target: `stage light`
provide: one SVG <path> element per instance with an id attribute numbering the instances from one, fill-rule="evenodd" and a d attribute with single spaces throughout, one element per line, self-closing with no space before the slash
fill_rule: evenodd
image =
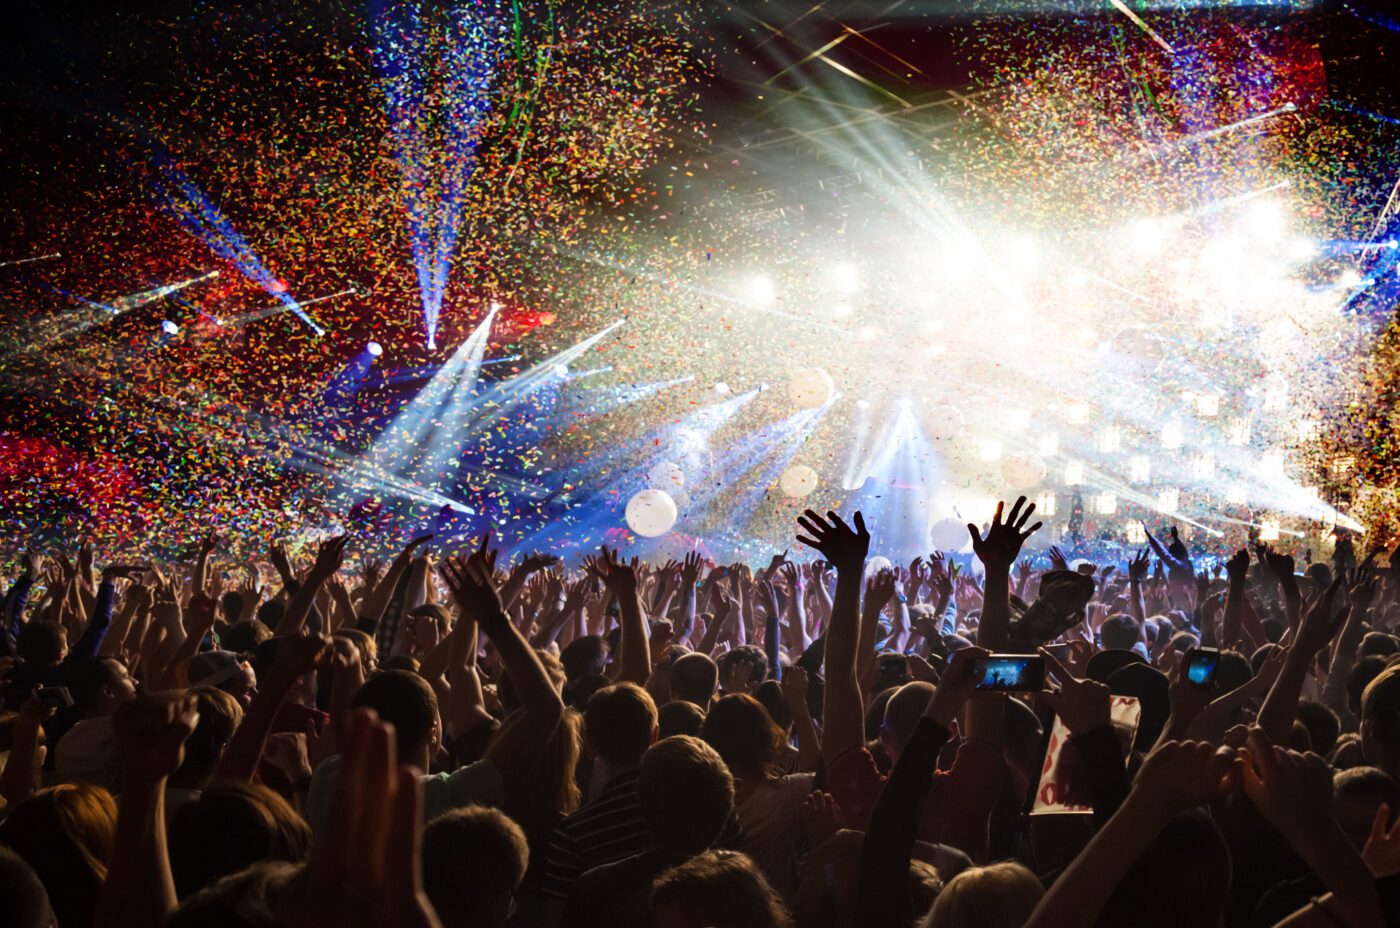
<path id="1" fill-rule="evenodd" d="M 1115 425 L 1099 431 L 1097 438 L 1097 450 L 1101 453 L 1117 453 L 1121 447 L 1121 432 Z"/>
<path id="2" fill-rule="evenodd" d="M 1137 455 L 1130 460 L 1129 478 L 1132 482 L 1139 483 L 1147 483 L 1150 479 L 1150 462 L 1149 458 L 1143 455 Z"/>
<path id="3" fill-rule="evenodd" d="M 170 335 L 175 335 L 180 331 L 180 327 L 174 322 L 170 320 L 164 320 L 161 324 L 161 328 L 164 333 Z"/>
<path id="4" fill-rule="evenodd" d="M 370 341 L 365 348 L 372 357 L 378 357 L 382 355 L 383 349 L 379 343 L 375 341 Z"/>
<path id="5" fill-rule="evenodd" d="M 1000 459 L 1002 455 L 1002 445 L 999 440 L 991 439 L 980 441 L 979 451 L 981 460 L 988 461 L 996 461 Z"/>
<path id="6" fill-rule="evenodd" d="M 1308 239 L 1295 239 L 1289 244 L 1288 251 L 1289 257 L 1298 261 L 1306 261 L 1317 257 L 1320 252 L 1319 246 L 1315 241 Z"/>
<path id="7" fill-rule="evenodd" d="M 1019 431 L 1024 431 L 1029 427 L 1031 420 L 1031 410 L 1022 408 L 1014 408 L 1007 411 L 1004 418 L 1006 427 L 1010 430 Z"/>
<path id="8" fill-rule="evenodd" d="M 1196 412 L 1203 417 L 1214 417 L 1218 415 L 1220 404 L 1220 399 L 1219 395 L 1212 393 L 1196 394 L 1195 400 Z"/>
<path id="9" fill-rule="evenodd" d="M 859 287 L 859 275 L 855 267 L 849 264 L 842 263 L 835 265 L 831 268 L 831 285 L 837 292 L 849 294 L 857 291 Z"/>
<path id="10" fill-rule="evenodd" d="M 1242 485 L 1233 485 L 1227 489 L 1225 496 L 1226 502 L 1232 505 L 1245 505 L 1249 499 L 1245 489 Z"/>
<path id="11" fill-rule="evenodd" d="M 1131 223 L 1127 231 L 1127 237 L 1135 252 L 1142 257 L 1153 257 L 1160 253 L 1166 244 L 1166 231 L 1160 221 L 1148 218 L 1142 218 Z"/>
<path id="12" fill-rule="evenodd" d="M 1146 543 L 1146 532 L 1140 521 L 1135 520 L 1125 523 L 1124 529 L 1126 540 L 1133 545 L 1140 545 Z"/>
<path id="13" fill-rule="evenodd" d="M 1087 423 L 1091 413 L 1090 406 L 1086 403 L 1080 403 L 1071 404 L 1067 412 L 1068 421 L 1072 424 L 1081 425 Z"/>
<path id="14" fill-rule="evenodd" d="M 1163 448 L 1170 450 L 1180 449 L 1183 440 L 1181 424 L 1172 420 L 1163 425 L 1161 436 L 1161 441 Z"/>
<path id="15" fill-rule="evenodd" d="M 1044 493 L 1037 496 L 1035 502 L 1037 515 L 1047 517 L 1052 517 L 1056 514 L 1057 506 L 1057 496 L 1053 493 Z"/>
<path id="16" fill-rule="evenodd" d="M 553 372 L 560 377 L 567 377 L 569 373 L 569 367 L 565 364 L 556 364 L 553 369 Z"/>
<path id="17" fill-rule="evenodd" d="M 1066 464 L 1064 474 L 1065 484 L 1073 486 L 1078 486 L 1083 482 L 1084 470 L 1082 463 L 1075 461 L 1071 461 Z"/>
<path id="18" fill-rule="evenodd" d="M 862 341 L 873 341 L 879 334 L 879 330 L 876 326 L 867 325 L 861 327 L 857 332 L 857 337 Z"/>
<path id="19" fill-rule="evenodd" d="M 1180 491 L 1174 488 L 1168 488 L 1159 491 L 1157 498 L 1158 509 L 1166 513 L 1177 513 L 1180 502 Z"/>
<path id="20" fill-rule="evenodd" d="M 1289 220 L 1286 210 L 1281 202 L 1272 198 L 1261 198 L 1253 201 L 1244 212 L 1243 223 L 1250 234 L 1259 239 L 1267 241 L 1276 241 L 1282 238 L 1287 230 Z"/>
<path id="21" fill-rule="evenodd" d="M 1054 433 L 1048 433 L 1040 437 L 1038 444 L 1039 453 L 1043 456 L 1052 456 L 1057 454 L 1059 449 L 1058 436 Z"/>
<path id="22" fill-rule="evenodd" d="M 1038 242 L 1027 236 L 1018 236 L 1009 243 L 1008 254 L 1016 270 L 1029 274 L 1035 273 L 1040 263 L 1040 248 Z"/>
<path id="23" fill-rule="evenodd" d="M 744 290 L 744 298 L 749 302 L 761 306 L 770 306 L 776 301 L 776 293 L 772 279 L 766 275 L 755 275 L 747 281 Z"/>
<path id="24" fill-rule="evenodd" d="M 865 410 L 870 408 L 871 404 L 869 400 L 865 399 L 859 399 L 855 404 L 858 409 Z"/>
<path id="25" fill-rule="evenodd" d="M 726 382 L 717 382 L 714 387 L 714 392 L 719 395 L 723 396 L 728 394 L 732 391 L 730 387 Z"/>
<path id="26" fill-rule="evenodd" d="M 944 322 L 940 319 L 926 319 L 920 326 L 919 332 L 924 335 L 932 335 L 940 333 L 944 328 Z"/>
<path id="27" fill-rule="evenodd" d="M 1284 474 L 1285 468 L 1285 460 L 1284 453 L 1278 449 L 1267 449 L 1261 457 L 1260 469 L 1263 473 L 1273 476 L 1280 476 Z"/>
<path id="28" fill-rule="evenodd" d="M 1262 541 L 1278 541 L 1280 537 L 1280 526 L 1277 521 L 1265 520 L 1260 524 L 1259 539 Z"/>
<path id="29" fill-rule="evenodd" d="M 1287 384 L 1279 382 L 1266 388 L 1263 397 L 1263 408 L 1267 411 L 1281 411 L 1287 406 L 1289 395 Z"/>
<path id="30" fill-rule="evenodd" d="M 1316 440 L 1321 435 L 1321 424 L 1318 419 L 1310 418 L 1304 418 L 1298 420 L 1295 425 L 1295 431 L 1298 442 L 1308 442 Z"/>
<path id="31" fill-rule="evenodd" d="M 1117 495 L 1111 492 L 1103 492 L 1098 494 L 1095 500 L 1095 507 L 1098 514 L 1105 515 L 1112 515 L 1116 513 L 1117 505 Z"/>
<path id="32" fill-rule="evenodd" d="M 1361 285 L 1363 281 L 1362 276 L 1354 269 L 1348 268 L 1340 274 L 1335 284 L 1340 288 L 1347 289 L 1352 289 Z"/>
<path id="33" fill-rule="evenodd" d="M 935 342 L 928 345 L 926 350 L 928 355 L 932 357 L 938 357 L 943 355 L 946 351 L 946 347 L 944 344 Z"/>
<path id="34" fill-rule="evenodd" d="M 853 307 L 846 303 L 838 303 L 832 305 L 829 311 L 830 318 L 834 320 L 839 320 L 849 318 L 854 312 Z"/>
<path id="35" fill-rule="evenodd" d="M 1208 452 L 1203 452 L 1193 457 L 1191 466 L 1193 479 L 1206 480 L 1214 477 L 1215 466 L 1214 455 Z"/>

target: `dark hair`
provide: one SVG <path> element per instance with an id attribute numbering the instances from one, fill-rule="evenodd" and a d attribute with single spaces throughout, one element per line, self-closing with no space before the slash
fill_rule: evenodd
<path id="1" fill-rule="evenodd" d="M 1394 636 L 1386 633 L 1373 631 L 1366 634 L 1361 641 L 1356 655 L 1363 658 L 1372 655 L 1388 657 L 1400 651 L 1400 641 Z"/>
<path id="2" fill-rule="evenodd" d="M 759 685 L 753 693 L 754 697 L 765 709 L 778 727 L 785 732 L 790 730 L 793 720 L 792 714 L 780 682 L 775 679 L 768 679 Z"/>
<path id="3" fill-rule="evenodd" d="M 784 742 L 783 734 L 760 703 L 750 695 L 737 693 L 721 697 L 711 708 L 702 727 L 701 737 L 717 751 L 732 773 L 745 778 L 773 779 L 782 775 L 779 760 Z"/>
<path id="4" fill-rule="evenodd" d="M 530 858 L 526 838 L 520 827 L 501 811 L 481 807 L 469 807 L 449 811 L 430 822 L 424 831 L 422 841 L 423 887 L 446 926 L 477 924 L 483 909 L 516 892 L 523 879 Z"/>
<path id="5" fill-rule="evenodd" d="M 1223 651 L 1217 664 L 1216 677 L 1216 684 L 1218 692 L 1224 693 L 1229 692 L 1243 685 L 1253 678 L 1254 673 L 1249 660 L 1237 651 Z"/>
<path id="6" fill-rule="evenodd" d="M 60 926 L 82 928 L 91 924 L 115 840 L 116 826 L 116 806 L 110 794 L 102 787 L 85 784 L 64 784 L 39 790 L 13 807 L 0 827 L 0 842 L 24 859 L 44 885 Z"/>
<path id="7" fill-rule="evenodd" d="M 650 695 L 640 687 L 628 682 L 607 687 L 593 694 L 584 713 L 584 734 L 592 750 L 602 759 L 619 766 L 635 766 L 652 743 L 657 725 L 657 709 Z"/>
<path id="8" fill-rule="evenodd" d="M 14 928 L 53 928 L 55 917 L 45 887 L 31 867 L 14 851 L 0 846 L 0 924 Z"/>
<path id="9" fill-rule="evenodd" d="M 251 654 L 262 642 L 272 637 L 272 631 L 268 626 L 254 620 L 236 622 L 223 631 L 220 636 L 220 641 L 224 649 L 241 654 Z"/>
<path id="10" fill-rule="evenodd" d="M 734 663 L 742 661 L 753 665 L 753 669 L 749 678 L 749 684 L 755 686 L 767 679 L 770 671 L 767 655 L 762 649 L 754 645 L 742 645 L 724 653 L 717 660 L 717 667 L 722 678 L 729 673 L 730 666 Z"/>
<path id="11" fill-rule="evenodd" d="M 1325 757 L 1333 749 L 1340 734 L 1341 728 L 1339 717 L 1334 711 L 1322 703 L 1309 699 L 1301 699 L 1297 705 L 1296 716 L 1307 730 L 1312 751 Z"/>
<path id="12" fill-rule="evenodd" d="M 1136 620 L 1126 614 L 1119 614 L 1108 617 L 1102 624 L 1099 630 L 1099 634 L 1102 647 L 1106 650 L 1131 650 L 1139 640 L 1139 626 Z"/>
<path id="13" fill-rule="evenodd" d="M 372 708 L 382 720 L 393 725 L 397 735 L 397 747 L 399 764 L 413 763 L 424 744 L 428 743 L 439 717 L 437 698 L 430 685 L 418 674 L 403 670 L 384 670 L 374 675 L 356 692 L 351 701 L 353 708 Z"/>
<path id="14" fill-rule="evenodd" d="M 610 651 L 606 641 L 601 635 L 586 635 L 573 639 L 560 653 L 560 660 L 564 667 L 567 680 L 573 681 L 587 675 L 604 673 Z"/>
<path id="15" fill-rule="evenodd" d="M 230 624 L 238 622 L 242 614 L 244 603 L 244 597 L 242 593 L 236 590 L 227 590 L 220 598 L 220 609 L 225 622 Z"/>
<path id="16" fill-rule="evenodd" d="M 410 617 L 416 618 L 431 617 L 437 622 L 440 633 L 445 634 L 449 631 L 452 625 L 451 617 L 445 607 L 436 603 L 426 603 L 411 610 L 406 614 Z"/>
<path id="17" fill-rule="evenodd" d="M 686 700 L 674 700 L 662 705 L 658 710 L 658 738 L 665 738 L 675 735 L 688 735 L 698 737 L 701 732 L 705 718 L 705 712 L 698 706 Z"/>
<path id="18" fill-rule="evenodd" d="M 91 657 L 74 662 L 70 669 L 65 664 L 67 685 L 74 702 L 74 706 L 80 713 L 87 714 L 97 708 L 104 688 L 118 685 L 123 677 L 121 664 L 112 657 Z"/>
<path id="19" fill-rule="evenodd" d="M 1355 715 L 1359 716 L 1364 690 L 1387 666 L 1387 660 L 1379 656 L 1371 656 L 1359 659 L 1347 673 L 1346 686 L 1348 705 Z"/>
<path id="20" fill-rule="evenodd" d="M 256 610 L 256 620 L 270 629 L 275 629 L 279 623 L 285 611 L 285 604 L 278 599 L 274 598 L 263 603 Z"/>
<path id="21" fill-rule="evenodd" d="M 1371 766 L 1360 766 L 1336 772 L 1333 777 L 1334 799 L 1351 799 L 1384 803 L 1389 806 L 1392 820 L 1400 813 L 1400 782 L 1384 770 Z"/>
<path id="22" fill-rule="evenodd" d="M 264 861 L 303 862 L 309 857 L 311 833 L 306 823 L 280 795 L 263 785 L 242 781 L 216 781 L 205 788 L 199 797 L 176 810 L 169 827 L 171 867 L 178 895 L 183 897 L 210 886 L 222 878 Z"/>
<path id="23" fill-rule="evenodd" d="M 696 652 L 680 656 L 671 666 L 671 691 L 674 698 L 687 700 L 703 708 L 708 707 L 716 692 L 719 676 L 718 668 L 714 661 L 706 655 Z"/>
<path id="24" fill-rule="evenodd" d="M 720 835 L 734 808 L 734 790 L 732 776 L 720 755 L 701 739 L 682 735 L 662 739 L 648 749 L 641 762 L 638 783 L 639 804 L 653 850 L 663 857 L 673 859 L 689 857 L 709 848 Z"/>
<path id="25" fill-rule="evenodd" d="M 280 915 L 283 899 L 302 869 L 299 865 L 281 861 L 256 864 L 226 877 L 184 899 L 165 923 L 164 928 L 280 928 L 284 923 Z"/>
<path id="26" fill-rule="evenodd" d="M 1377 738 L 1392 750 L 1400 749 L 1400 664 L 1390 664 L 1368 683 L 1361 696 L 1361 724 L 1372 723 Z"/>
<path id="27" fill-rule="evenodd" d="M 31 669 L 40 669 L 56 665 L 62 658 L 66 644 L 66 631 L 60 624 L 49 622 L 29 622 L 21 628 L 16 641 L 16 653 Z"/>
<path id="28" fill-rule="evenodd" d="M 228 693 L 216 687 L 199 686 L 187 689 L 187 695 L 194 697 L 199 715 L 198 724 L 184 744 L 184 759 L 171 779 L 181 785 L 194 786 L 212 775 L 225 747 L 242 721 L 243 711 L 238 701 Z"/>
<path id="29" fill-rule="evenodd" d="M 662 907 L 675 907 L 691 915 L 691 922 L 723 928 L 788 928 L 792 921 L 781 899 L 749 857 L 736 851 L 713 850 L 701 854 L 662 873 L 654 881 L 651 902 L 653 912 Z"/>

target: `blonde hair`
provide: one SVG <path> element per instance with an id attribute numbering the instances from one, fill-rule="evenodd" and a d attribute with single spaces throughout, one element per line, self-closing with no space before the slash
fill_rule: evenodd
<path id="1" fill-rule="evenodd" d="M 1037 877 L 1023 865 L 1010 861 L 964 870 L 944 886 L 929 914 L 922 924 L 922 928 L 1022 928 L 1045 892 Z"/>

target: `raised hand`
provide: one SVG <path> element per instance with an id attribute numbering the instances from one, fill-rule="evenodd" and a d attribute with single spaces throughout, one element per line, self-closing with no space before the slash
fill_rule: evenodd
<path id="1" fill-rule="evenodd" d="M 585 558 L 584 565 L 588 573 L 600 579 L 608 590 L 620 599 L 624 596 L 635 596 L 638 584 L 638 561 L 635 557 L 629 562 L 622 561 L 616 550 L 603 546 L 600 556 Z"/>
<path id="2" fill-rule="evenodd" d="M 895 596 L 897 579 L 892 569 L 882 569 L 868 579 L 866 584 L 865 603 L 867 608 L 876 611 L 880 610 Z"/>
<path id="3" fill-rule="evenodd" d="M 1047 553 L 1051 563 L 1051 570 L 1068 570 L 1068 558 L 1058 546 L 1053 545 L 1048 548 Z"/>
<path id="4" fill-rule="evenodd" d="M 296 882 L 284 907 L 284 923 L 291 928 L 323 928 L 330 925 L 358 928 L 389 926 L 396 928 L 439 928 L 439 921 L 421 886 L 421 788 L 416 770 L 397 765 L 394 727 L 380 722 L 372 711 L 361 708 L 351 717 L 345 737 L 344 763 L 331 800 L 325 835 L 315 845 L 303 879 Z"/>
<path id="5" fill-rule="evenodd" d="M 1351 607 L 1344 607 L 1334 619 L 1332 612 L 1332 606 L 1343 579 L 1339 574 L 1326 591 L 1319 595 L 1311 602 L 1294 643 L 1294 647 L 1309 655 L 1314 654 L 1326 646 L 1345 623 Z"/>
<path id="6" fill-rule="evenodd" d="M 1056 713 L 1073 735 L 1080 735 L 1111 724 L 1111 695 L 1108 686 L 1093 680 L 1077 678 L 1050 652 L 1042 647 L 1040 652 L 1053 675 L 1060 684 L 1059 691 L 1046 690 L 1038 694 Z"/>
<path id="7" fill-rule="evenodd" d="M 1252 728 L 1249 733 L 1247 750 L 1241 752 L 1243 786 L 1250 799 L 1269 822 L 1282 833 L 1291 839 L 1331 818 L 1332 770 L 1317 754 L 1305 754 L 1272 745 L 1260 728 Z"/>
<path id="8" fill-rule="evenodd" d="M 694 587 L 698 581 L 702 566 L 702 559 L 698 552 L 691 552 L 685 555 L 681 568 L 681 581 L 683 586 Z"/>
<path id="9" fill-rule="evenodd" d="M 792 715 L 796 717 L 802 712 L 807 711 L 808 703 L 808 674 L 803 668 L 795 666 L 786 670 L 783 674 L 780 685 L 786 702 Z"/>
<path id="10" fill-rule="evenodd" d="M 1286 588 L 1296 588 L 1295 563 L 1292 556 L 1275 551 L 1268 546 L 1260 544 L 1256 549 L 1256 553 L 1260 562 L 1264 564 L 1273 576 Z"/>
<path id="11" fill-rule="evenodd" d="M 1167 816 L 1209 803 L 1234 790 L 1239 780 L 1242 763 L 1233 751 L 1206 742 L 1188 741 L 1168 741 L 1159 746 L 1148 755 L 1133 785 L 1132 795 Z"/>
<path id="12" fill-rule="evenodd" d="M 109 565 L 102 570 L 102 582 L 109 583 L 118 578 L 134 580 L 142 575 L 147 569 L 146 565 Z"/>
<path id="13" fill-rule="evenodd" d="M 1128 564 L 1128 573 L 1130 582 L 1139 583 L 1146 579 L 1150 564 L 1149 549 L 1143 548 L 1138 553 Z"/>
<path id="14" fill-rule="evenodd" d="M 483 536 L 477 549 L 469 556 L 468 560 L 482 564 L 489 574 L 494 574 L 498 557 L 499 551 L 490 547 L 491 537 L 491 532 L 487 531 Z"/>
<path id="15" fill-rule="evenodd" d="M 1242 582 L 1246 579 L 1250 561 L 1248 550 L 1241 549 L 1225 563 L 1225 569 L 1230 582 L 1235 583 Z"/>
<path id="16" fill-rule="evenodd" d="M 981 535 L 976 525 L 969 522 L 968 527 L 975 553 L 988 569 L 996 568 L 1008 571 L 1018 556 L 1025 540 L 1043 525 L 1037 521 L 1026 530 L 1025 526 L 1036 509 L 1033 502 L 1022 511 L 1022 506 L 1026 504 L 1026 499 L 1023 495 L 1016 500 L 1004 524 L 1002 520 L 1004 502 L 998 502 L 992 523 L 985 537 Z"/>
<path id="17" fill-rule="evenodd" d="M 825 520 L 810 508 L 797 521 L 806 534 L 797 536 L 797 541 L 819 551 L 827 561 L 839 569 L 862 571 L 870 544 L 870 535 L 865 525 L 862 513 L 856 512 L 853 516 L 853 528 L 849 526 L 834 512 L 829 511 Z"/>
<path id="18" fill-rule="evenodd" d="M 1347 572 L 1346 576 L 1347 598 L 1352 610 L 1362 616 L 1366 614 L 1379 593 L 1380 585 L 1379 576 L 1370 569 L 1370 557 L 1362 565 Z"/>
<path id="19" fill-rule="evenodd" d="M 1379 878 L 1400 873 L 1400 818 L 1387 830 L 1390 812 L 1389 804 L 1382 803 L 1376 812 L 1371 831 L 1363 851 L 1363 857 L 1374 874 Z"/>
<path id="20" fill-rule="evenodd" d="M 343 563 L 346 546 L 349 540 L 350 535 L 341 535 L 322 540 L 312 570 L 312 575 L 323 581 L 337 572 Z"/>
<path id="21" fill-rule="evenodd" d="M 979 647 L 968 647 L 956 652 L 936 686 L 935 691 L 925 711 L 926 716 L 946 728 L 950 727 L 965 703 L 974 693 L 977 680 L 974 670 L 974 661 L 988 656 L 989 652 Z"/>
<path id="22" fill-rule="evenodd" d="M 534 552 L 523 559 L 516 569 L 522 573 L 528 575 L 536 573 L 544 569 L 553 567 L 561 562 L 561 558 L 555 555 Z"/>
<path id="23" fill-rule="evenodd" d="M 128 780 L 149 783 L 157 782 L 173 774 L 183 761 L 183 745 L 196 727 L 199 717 L 195 698 L 184 694 L 162 694 L 139 697 L 120 706 L 112 717 L 112 727 L 124 775 Z"/>
<path id="24" fill-rule="evenodd" d="M 493 628 L 499 628 L 501 622 L 506 622 L 503 603 L 486 560 L 473 556 L 467 559 L 457 557 L 445 559 L 440 569 L 441 574 L 463 614 L 477 621 L 489 635 Z"/>

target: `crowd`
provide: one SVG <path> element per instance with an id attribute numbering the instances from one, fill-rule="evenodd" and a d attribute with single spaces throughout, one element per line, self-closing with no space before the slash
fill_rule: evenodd
<path id="1" fill-rule="evenodd" d="M 1039 524 L 1023 499 L 970 531 L 976 570 L 938 554 L 875 570 L 863 517 L 806 512 L 796 539 L 819 559 L 759 565 L 629 561 L 608 548 L 571 569 L 549 554 L 500 559 L 488 536 L 470 550 L 430 553 L 432 536 L 412 538 L 387 565 L 332 537 L 304 560 L 274 545 L 264 565 L 230 563 L 228 542 L 207 538 L 186 564 L 100 564 L 92 546 L 25 555 L 3 598 L 0 818 L 0 925 L 22 928 L 156 928 L 164 926 L 342 926 L 755 928 L 1157 926 L 1400 926 L 1400 552 L 1302 565 L 1264 546 L 1202 571 L 1174 532 L 1125 564 L 1070 564 L 1052 547 L 1047 562 L 1021 554 Z M 977 669 L 990 654 L 1036 655 L 1048 671 L 1034 691 L 987 691 Z M 1186 671 L 1214 648 L 1206 678 Z"/>

